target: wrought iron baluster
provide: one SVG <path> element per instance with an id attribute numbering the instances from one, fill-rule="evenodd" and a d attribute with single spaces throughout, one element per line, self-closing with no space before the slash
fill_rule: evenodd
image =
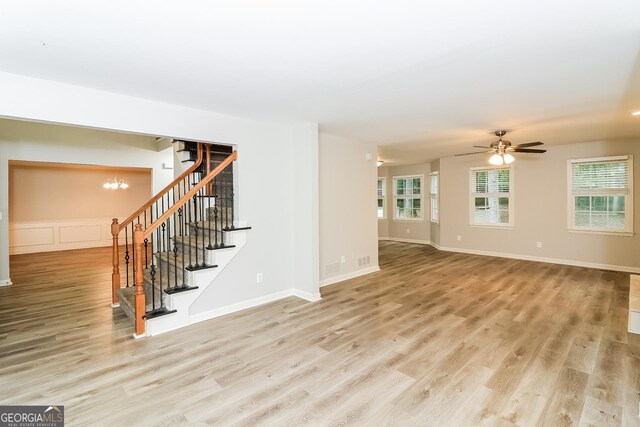
<path id="1" fill-rule="evenodd" d="M 228 170 L 229 166 L 222 171 L 222 173 L 224 176 L 224 180 L 225 184 L 224 189 L 224 194 L 226 202 L 226 206 L 225 225 L 225 230 L 229 230 L 229 189 Z"/>
<path id="2" fill-rule="evenodd" d="M 133 250 L 133 241 L 132 243 L 132 271 L 134 280 L 134 284 L 135 286 L 136 270 L 136 261 L 135 263 L 136 257 L 135 250 Z M 132 221 L 131 224 L 132 234 L 132 239 L 133 239 L 135 227 L 134 225 L 134 221 Z"/>
<path id="3" fill-rule="evenodd" d="M 224 227 L 224 223 L 226 212 L 226 206 L 225 208 L 226 202 L 224 196 L 224 182 L 223 178 L 222 173 L 218 175 L 219 181 L 218 197 L 217 198 L 220 202 L 220 208 L 219 212 L 220 222 L 220 247 L 224 247 L 225 243 L 224 238 L 225 240 Z"/>
<path id="4" fill-rule="evenodd" d="M 152 260 L 150 272 L 151 285 L 152 301 L 152 311 L 156 310 L 155 291 L 155 280 L 156 272 L 155 259 L 152 255 Z"/>
<path id="5" fill-rule="evenodd" d="M 194 215 L 194 219 L 193 226 L 194 224 L 195 244 L 195 265 L 197 268 L 200 264 L 199 265 L 198 254 L 198 244 L 199 238 L 198 234 L 199 234 L 198 220 L 197 216 L 198 214 L 197 197 L 198 199 L 197 194 L 193 196 L 193 202 L 194 204 L 193 209 Z M 190 246 L 190 250 L 191 252 L 191 248 Z"/>
<path id="6" fill-rule="evenodd" d="M 161 250 L 158 254 L 159 258 L 158 259 L 158 290 L 160 293 L 160 307 L 162 307 L 162 255 L 164 251 Z M 158 246 L 163 246 L 164 244 L 163 240 L 164 234 L 164 222 L 161 226 L 156 229 L 158 233 L 156 236 L 158 240 Z"/>
<path id="7" fill-rule="evenodd" d="M 181 206 L 178 210 L 178 218 L 180 226 L 180 235 L 184 243 L 184 232 L 183 213 L 183 209 Z M 182 287 L 186 286 L 186 282 L 185 277 L 186 274 L 185 269 L 186 265 L 185 264 L 185 247 L 183 243 L 182 246 Z"/>
<path id="8" fill-rule="evenodd" d="M 126 275 L 126 287 L 129 287 L 129 262 L 130 258 L 129 253 L 128 232 L 128 229 L 125 225 L 125 261 L 126 269 L 125 267 Z"/>
<path id="9" fill-rule="evenodd" d="M 188 202 L 184 205 L 186 210 L 185 221 L 185 228 L 186 234 L 184 240 L 185 244 L 190 243 L 191 233 L 190 225 L 191 219 L 191 206 L 190 201 L 186 201 Z M 190 246 L 187 246 L 188 258 L 188 263 L 189 261 L 188 267 L 193 268 L 192 259 Z M 189 190 L 191 187 L 191 175 L 189 175 L 188 178 Z"/>
<path id="10" fill-rule="evenodd" d="M 213 182 L 215 199 L 214 200 L 214 209 L 213 213 L 214 219 L 214 247 L 219 248 L 220 246 L 218 240 L 218 233 L 219 229 L 218 224 L 219 218 L 218 214 L 219 194 L 218 196 L 219 188 L 219 181 L 218 177 L 215 177 Z"/>
<path id="11" fill-rule="evenodd" d="M 159 251 L 158 254 L 159 258 L 158 267 L 158 273 L 159 278 L 158 283 L 158 287 L 160 299 L 160 308 L 164 307 L 163 306 L 162 289 L 162 251 Z M 161 228 L 156 228 L 157 233 L 156 237 L 157 239 L 159 248 L 162 244 Z M 154 308 L 155 306 L 155 295 L 154 297 Z"/>
<path id="12" fill-rule="evenodd" d="M 159 284 L 158 288 L 161 289 L 162 285 L 162 268 L 161 261 L 162 251 L 161 253 L 162 240 L 160 234 L 161 233 L 160 228 L 156 228 L 155 240 L 156 246 L 154 254 L 159 257 L 158 260 L 158 268 L 156 269 L 158 274 L 158 280 Z M 159 204 L 157 200 L 155 203 L 156 219 L 160 217 L 159 212 Z M 155 295 L 155 282 L 154 284 L 153 309 L 156 310 Z M 162 306 L 163 301 L 161 292 L 160 295 L 160 306 Z"/>
<path id="13" fill-rule="evenodd" d="M 212 182 L 207 183 L 208 203 L 208 208 L 206 211 L 206 215 L 208 223 L 208 244 L 207 249 L 211 250 L 212 249 L 213 249 L 211 237 L 212 231 L 213 233 L 211 226 L 211 215 L 211 200 L 213 197 L 213 191 Z"/>
<path id="14" fill-rule="evenodd" d="M 163 225 L 163 234 L 166 228 L 166 249 L 167 247 L 166 256 L 167 280 L 167 284 L 166 288 L 167 290 L 171 288 L 171 278 L 172 274 L 171 273 L 170 256 L 172 253 L 170 244 L 171 238 L 171 225 L 168 219 Z M 162 255 L 165 256 L 165 254 Z M 165 226 L 166 223 L 166 227 Z"/>
<path id="15" fill-rule="evenodd" d="M 234 215 L 235 202 L 234 198 L 234 194 L 233 171 L 233 164 L 232 162 L 229 166 L 230 170 L 230 174 L 231 178 L 230 183 L 230 194 L 231 216 L 231 227 L 232 231 L 235 228 Z"/>
<path id="16" fill-rule="evenodd" d="M 205 232 L 206 234 L 205 227 L 204 208 L 205 204 L 204 201 L 205 191 L 203 186 L 200 191 L 201 196 L 200 205 L 200 215 L 202 234 L 202 267 L 206 267 L 206 262 L 205 241 Z"/>
<path id="17" fill-rule="evenodd" d="M 176 240 L 177 234 L 177 230 L 176 215 L 174 212 L 173 216 L 174 238 L 173 245 L 174 267 L 174 287 L 175 289 L 178 285 L 178 250 Z"/>

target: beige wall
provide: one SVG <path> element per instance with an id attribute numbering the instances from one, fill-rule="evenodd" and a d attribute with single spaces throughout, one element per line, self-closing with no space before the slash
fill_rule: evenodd
<path id="1" fill-rule="evenodd" d="M 367 271 L 378 267 L 378 247 L 376 235 L 376 177 L 375 146 L 336 136 L 320 133 L 319 138 L 319 155 L 320 243 L 320 275 L 321 285 Z M 358 258 L 368 257 L 371 262 L 367 265 L 358 266 Z M 372 157 L 371 161 L 366 159 L 368 152 Z M 330 270 L 337 265 L 338 271 Z M 340 262 L 343 256 L 345 263 Z"/>
<path id="2" fill-rule="evenodd" d="M 637 233 L 640 226 L 640 209 L 638 205 L 639 198 L 635 196 L 634 222 L 636 234 L 632 237 L 568 232 L 567 227 L 567 159 L 634 154 L 634 192 L 636 196 L 640 187 L 640 144 L 636 141 L 601 141 L 548 147 L 548 153 L 540 155 L 517 155 L 517 160 L 513 163 L 514 183 L 514 227 L 510 229 L 500 229 L 469 226 L 469 168 L 487 165 L 487 159 L 483 156 L 449 157 L 440 160 L 441 217 L 440 228 L 440 247 L 459 250 L 498 253 L 519 257 L 535 257 L 615 266 L 640 267 L 640 237 Z M 542 242 L 543 248 L 536 248 L 536 242 Z"/>
<path id="3" fill-rule="evenodd" d="M 152 196 L 151 170 L 135 170 L 122 168 L 82 167 L 41 163 L 36 163 L 9 164 L 9 217 L 12 222 L 45 221 L 103 218 L 125 218 L 148 200 Z M 116 170 L 119 177 L 124 178 L 129 185 L 129 189 L 113 191 L 102 188 L 106 180 L 114 177 Z"/>
<path id="4" fill-rule="evenodd" d="M 429 177 L 431 170 L 431 163 L 423 163 L 414 165 L 394 166 L 386 167 L 382 166 L 378 168 L 378 177 L 386 177 L 386 198 L 385 207 L 386 219 L 382 219 L 378 220 L 378 238 L 383 238 L 402 239 L 429 242 L 431 237 L 430 216 Z M 393 220 L 393 176 L 423 175 L 423 219 L 418 221 L 408 220 Z"/>

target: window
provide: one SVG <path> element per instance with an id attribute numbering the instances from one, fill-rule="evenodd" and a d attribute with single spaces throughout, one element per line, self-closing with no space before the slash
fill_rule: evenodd
<path id="1" fill-rule="evenodd" d="M 439 221 L 439 176 L 438 172 L 432 172 L 430 175 L 430 190 L 431 218 L 431 222 L 438 223 Z"/>
<path id="2" fill-rule="evenodd" d="M 419 176 L 403 176 L 393 177 L 394 213 L 394 219 L 403 220 L 423 220 L 422 207 L 422 198 L 423 176 Z"/>
<path id="3" fill-rule="evenodd" d="M 568 226 L 569 230 L 583 231 L 629 233 L 633 233 L 632 168 L 632 156 L 621 156 L 604 158 L 569 160 L 568 165 Z"/>
<path id="4" fill-rule="evenodd" d="M 501 167 L 497 168 L 472 168 L 470 172 L 470 221 L 471 225 L 499 226 L 513 226 L 513 180 L 513 175 L 510 167 Z"/>
<path id="5" fill-rule="evenodd" d="M 377 215 L 378 219 L 385 219 L 386 215 L 385 214 L 385 206 L 386 184 L 386 178 L 378 178 L 377 199 L 378 200 Z"/>

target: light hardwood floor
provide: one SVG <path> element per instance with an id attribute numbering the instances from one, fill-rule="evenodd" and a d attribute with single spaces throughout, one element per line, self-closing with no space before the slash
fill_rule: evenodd
<path id="1" fill-rule="evenodd" d="M 345 425 L 468 426 L 639 425 L 640 337 L 627 333 L 628 274 L 557 265 L 439 252 L 427 246 L 382 242 L 379 273 L 322 288 L 322 300 L 313 304 L 293 297 L 149 339 L 132 340 L 132 326 L 121 311 L 110 307 L 110 250 L 100 249 L 14 256 L 11 260 L 13 287 L 0 288 L 0 404 L 64 404 L 69 426 L 236 425 Z"/>

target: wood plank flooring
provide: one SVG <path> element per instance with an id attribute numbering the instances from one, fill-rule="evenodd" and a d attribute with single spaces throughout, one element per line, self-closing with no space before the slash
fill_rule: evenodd
<path id="1" fill-rule="evenodd" d="M 441 252 L 427 246 L 387 242 L 380 243 L 381 272 L 322 288 L 322 300 L 313 304 L 293 297 L 148 339 L 132 340 L 132 325 L 121 311 L 110 307 L 110 249 L 100 249 L 14 256 L 11 260 L 13 287 L 0 288 L 0 404 L 64 404 L 69 426 L 252 425 L 295 426 L 299 425 L 500 426 L 639 426 L 640 338 L 626 332 L 629 279 L 627 274 L 582 268 Z"/>

